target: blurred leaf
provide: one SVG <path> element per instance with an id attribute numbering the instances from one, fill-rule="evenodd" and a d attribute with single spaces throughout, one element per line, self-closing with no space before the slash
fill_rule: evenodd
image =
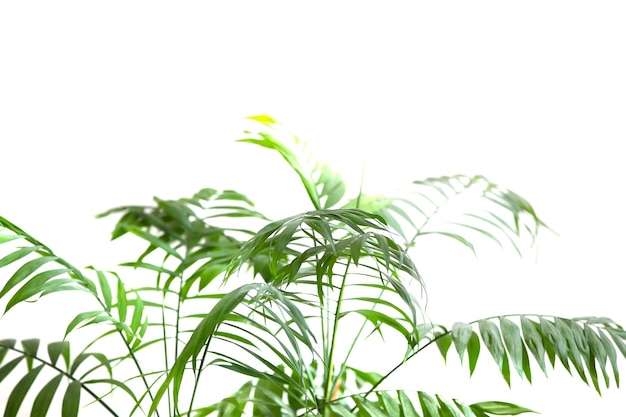
<path id="1" fill-rule="evenodd" d="M 504 317 L 500 317 L 499 320 L 503 340 L 509 354 L 508 355 L 512 362 L 513 366 L 521 377 L 524 374 L 522 360 L 525 349 L 521 337 L 519 329 L 515 323 Z"/>
<path id="2" fill-rule="evenodd" d="M 48 344 L 48 353 L 51 365 L 56 365 L 58 358 L 62 355 L 64 351 L 69 350 L 69 342 L 65 341 L 61 341 L 59 342 L 55 342 Z"/>
<path id="3" fill-rule="evenodd" d="M 453 324 L 451 331 L 451 337 L 462 362 L 464 358 L 464 354 L 471 336 L 472 336 L 473 332 L 471 325 L 464 323 L 457 322 Z"/>
<path id="4" fill-rule="evenodd" d="M 31 370 L 33 365 L 33 358 L 37 357 L 38 348 L 41 340 L 33 338 L 34 339 L 26 339 L 21 341 L 22 346 L 25 354 L 27 365 L 28 370 Z"/>
<path id="5" fill-rule="evenodd" d="M 64 375 L 60 374 L 50 380 L 41 390 L 37 395 L 32 406 L 30 416 L 33 417 L 41 417 L 46 416 L 57 389 Z"/>
<path id="6" fill-rule="evenodd" d="M 24 358 L 23 356 L 20 356 L 8 362 L 0 368 L 0 382 L 2 382 L 13 370 Z"/>
<path id="7" fill-rule="evenodd" d="M 22 248 L 15 251 L 7 255 L 0 259 L 0 268 L 4 267 L 26 256 L 27 255 L 43 248 L 44 247 L 38 246 L 32 246 L 30 247 Z M 8 290 L 3 289 L 0 294 L 5 294 Z"/>
<path id="8" fill-rule="evenodd" d="M 16 417 L 24 399 L 38 375 L 43 368 L 44 364 L 30 370 L 28 373 L 17 382 L 7 400 L 4 417 Z"/>
<path id="9" fill-rule="evenodd" d="M 501 370 L 504 368 L 505 352 L 500 333 L 497 326 L 489 320 L 480 320 L 478 323 L 481 336 L 484 343 Z"/>
<path id="10" fill-rule="evenodd" d="M 473 404 L 470 406 L 472 410 L 476 410 L 495 415 L 504 415 L 506 416 L 517 415 L 525 413 L 536 413 L 535 411 L 513 404 L 505 402 L 493 401 L 486 402 L 482 402 Z"/>
<path id="11" fill-rule="evenodd" d="M 80 403 L 80 396 L 81 386 L 79 381 L 72 381 L 69 385 L 63 398 L 62 405 L 62 417 L 77 417 L 79 409 Z"/>

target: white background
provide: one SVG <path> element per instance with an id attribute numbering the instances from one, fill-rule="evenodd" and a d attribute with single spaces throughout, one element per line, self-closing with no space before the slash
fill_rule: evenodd
<path id="1" fill-rule="evenodd" d="M 308 2 L 244 1 L 220 2 L 25 2 L 0 3 L 0 215 L 12 220 L 77 265 L 109 268 L 126 259 L 118 246 L 107 242 L 111 221 L 94 220 L 94 215 L 115 205 L 149 203 L 152 196 L 171 198 L 186 196 L 203 187 L 234 188 L 254 198 L 260 210 L 275 219 L 311 208 L 297 182 L 276 156 L 248 145 L 232 143 L 247 126 L 243 117 L 267 112 L 319 149 L 356 185 L 363 159 L 367 154 L 366 187 L 374 191 L 424 177 L 460 173 L 482 175 L 525 196 L 558 235 L 546 231 L 524 258 L 480 246 L 478 261 L 452 241 L 426 249 L 414 259 L 429 287 L 431 319 L 446 324 L 506 313 L 541 313 L 565 316 L 604 315 L 626 324 L 623 293 L 626 222 L 623 215 L 624 150 L 626 98 L 626 7 L 622 2 L 480 1 L 416 2 L 326 1 Z M 542 411 L 544 416 L 583 415 L 613 415 L 624 409 L 624 391 L 608 390 L 603 399 L 559 367 L 547 381 L 538 372 L 533 386 L 514 378 L 511 392 L 487 359 L 471 381 L 453 360 L 447 368 L 435 354 L 410 363 L 396 382 L 405 388 L 437 392 L 466 401 L 508 400 Z M 52 300 L 10 312 L 0 323 L 1 337 L 60 338 L 71 307 Z M 384 363 L 384 351 L 371 353 Z"/>

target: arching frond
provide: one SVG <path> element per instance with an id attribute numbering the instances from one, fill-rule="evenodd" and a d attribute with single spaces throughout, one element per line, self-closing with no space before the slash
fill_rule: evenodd
<path id="1" fill-rule="evenodd" d="M 587 317 L 570 319 L 546 316 L 502 316 L 492 319 L 479 320 L 472 323 L 455 323 L 450 330 L 437 330 L 434 337 L 444 358 L 453 344 L 462 361 L 468 355 L 470 374 L 474 371 L 482 346 L 487 350 L 496 363 L 507 384 L 511 385 L 511 368 L 521 377 L 532 383 L 531 358 L 546 375 L 548 367 L 555 368 L 556 358 L 571 375 L 573 371 L 587 384 L 591 384 L 600 395 L 602 385 L 608 388 L 612 379 L 619 388 L 618 352 L 626 358 L 626 331 L 610 319 L 601 317 Z"/>
<path id="2" fill-rule="evenodd" d="M 266 115 L 248 117 L 248 119 L 261 123 L 273 133 L 263 132 L 257 132 L 253 134 L 257 137 L 242 139 L 238 142 L 245 142 L 254 144 L 277 151 L 295 172 L 299 177 L 315 209 L 318 210 L 331 208 L 341 201 L 346 191 L 346 186 L 344 181 L 341 177 L 330 165 L 308 151 L 306 144 L 296 136 L 285 131 L 276 120 Z M 281 140 L 276 137 L 287 135 L 288 139 Z M 252 132 L 244 132 L 250 134 Z"/>
<path id="3" fill-rule="evenodd" d="M 411 186 L 404 189 L 378 195 L 363 195 L 350 201 L 345 207 L 357 207 L 382 216 L 393 230 L 402 236 L 408 246 L 412 246 L 419 237 L 435 234 L 456 240 L 475 252 L 475 243 L 480 239 L 491 241 L 502 247 L 509 246 L 521 254 L 520 244 L 526 239 L 534 241 L 540 227 L 546 227 L 529 202 L 511 190 L 501 187 L 480 175 L 472 176 L 456 175 L 433 178 L 413 182 Z"/>
<path id="4" fill-rule="evenodd" d="M 40 353 L 40 339 L 30 339 L 22 340 L 19 347 L 13 339 L 0 340 L 0 383 L 11 374 L 23 373 L 23 375 L 13 388 L 9 396 L 4 413 L 4 417 L 15 417 L 24 408 L 27 395 L 37 389 L 39 390 L 29 408 L 31 416 L 45 417 L 49 412 L 53 415 L 61 415 L 60 411 L 50 409 L 54 396 L 62 396 L 63 416 L 74 417 L 78 415 L 81 404 L 81 391 L 113 415 L 116 415 L 106 397 L 112 392 L 111 388 L 121 390 L 133 400 L 137 401 L 135 394 L 126 383 L 112 378 L 112 364 L 105 354 L 83 351 L 71 359 L 70 343 L 66 341 L 54 342 L 47 345 L 46 353 Z M 93 386 L 104 386 L 104 394 L 96 393 Z M 97 370 L 102 374 L 101 378 L 87 377 Z M 48 380 L 41 388 L 37 381 Z M 24 363 L 26 369 L 21 368 L 20 363 Z"/>

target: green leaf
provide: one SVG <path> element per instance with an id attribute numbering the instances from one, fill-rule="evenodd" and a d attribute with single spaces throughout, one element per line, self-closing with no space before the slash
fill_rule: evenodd
<path id="1" fill-rule="evenodd" d="M 473 331 L 472 326 L 466 323 L 457 322 L 453 324 L 451 331 L 451 336 L 455 346 L 455 348 L 459 355 L 461 361 L 463 361 L 466 348 L 471 337 L 474 332 Z"/>
<path id="2" fill-rule="evenodd" d="M 500 317 L 499 321 L 503 339 L 513 365 L 521 378 L 524 372 L 523 361 L 523 356 L 525 349 L 522 341 L 521 334 L 517 325 L 510 320 L 504 317 Z"/>
<path id="3" fill-rule="evenodd" d="M 69 342 L 65 341 L 58 341 L 60 342 L 55 342 L 48 344 L 48 353 L 51 365 L 55 365 L 59 357 L 64 351 L 69 350 Z"/>
<path id="4" fill-rule="evenodd" d="M 354 367 L 346 366 L 346 369 L 354 373 L 357 387 L 360 389 L 364 387 L 367 384 L 371 386 L 378 384 L 381 379 L 382 379 L 382 375 L 378 373 L 374 372 L 367 372 Z"/>
<path id="5" fill-rule="evenodd" d="M 4 417 L 16 417 L 24 399 L 26 396 L 36 378 L 42 369 L 44 365 L 41 365 L 32 369 L 23 377 L 18 381 L 8 398 L 5 410 Z"/>
<path id="6" fill-rule="evenodd" d="M 49 381 L 41 390 L 37 395 L 32 406 L 30 416 L 33 417 L 42 417 L 46 416 L 57 389 L 64 375 L 59 374 Z"/>
<path id="7" fill-rule="evenodd" d="M 93 358 L 99 362 L 98 368 L 104 366 L 109 375 L 113 374 L 112 373 L 112 369 L 109 358 L 102 353 L 92 352 L 87 353 L 83 352 L 76 357 L 72 363 L 69 371 L 70 375 L 74 375 L 82 363 L 89 358 Z"/>
<path id="8" fill-rule="evenodd" d="M 615 348 L 609 339 L 604 332 L 600 331 L 598 332 L 600 340 L 603 345 L 606 352 L 610 362 L 613 370 L 613 375 L 618 389 L 620 385 L 620 380 L 617 361 L 617 354 Z"/>
<path id="9" fill-rule="evenodd" d="M 401 408 L 401 417 L 419 417 L 411 401 L 404 391 L 398 391 L 398 398 Z"/>
<path id="10" fill-rule="evenodd" d="M 548 353 L 551 351 L 556 355 L 566 370 L 571 374 L 571 372 L 568 357 L 568 348 L 566 339 L 557 331 L 555 324 L 540 316 L 540 328 L 545 338 L 545 346 Z"/>
<path id="11" fill-rule="evenodd" d="M 34 246 L 30 247 L 22 248 L 0 259 L 0 268 L 4 267 L 18 260 L 31 253 L 39 250 L 43 248 L 42 246 Z"/>
<path id="12" fill-rule="evenodd" d="M 442 336 L 438 337 L 437 337 L 435 341 L 439 350 L 439 351 L 443 358 L 445 363 L 447 360 L 447 354 L 451 345 L 452 345 L 452 339 L 449 333 Z"/>
<path id="13" fill-rule="evenodd" d="M 73 330 L 78 327 L 83 327 L 93 322 L 95 319 L 103 314 L 104 311 L 98 310 L 96 311 L 91 311 L 79 313 L 68 325 L 66 329 L 64 338 Z"/>
<path id="14" fill-rule="evenodd" d="M 1 364 L 9 349 L 13 348 L 17 340 L 13 339 L 3 339 L 1 340 L 0 341 L 0 364 Z"/>
<path id="15" fill-rule="evenodd" d="M 382 324 L 384 324 L 397 331 L 404 336 L 407 341 L 411 342 L 411 333 L 397 320 L 381 312 L 373 310 L 360 309 L 351 311 L 351 312 L 356 313 L 362 316 L 373 324 L 375 328 L 376 328 Z"/>
<path id="16" fill-rule="evenodd" d="M 577 336 L 575 332 L 577 325 L 568 320 L 557 317 L 554 320 L 559 336 L 564 339 L 567 345 L 567 355 L 582 380 L 588 384 L 588 380 L 586 375 L 582 356 L 579 347 L 582 344 L 576 340 Z"/>
<path id="17" fill-rule="evenodd" d="M 103 383 L 113 385 L 120 388 L 124 391 L 136 402 L 138 401 L 136 396 L 134 392 L 127 385 L 120 381 L 110 378 L 106 378 L 104 379 L 100 379 L 86 380 L 82 382 L 84 385 L 95 384 L 99 384 Z"/>
<path id="18" fill-rule="evenodd" d="M 271 380 L 262 378 L 256 383 L 253 404 L 253 417 L 276 416 L 281 415 L 281 406 L 276 400 L 282 398 L 283 388 Z"/>
<path id="19" fill-rule="evenodd" d="M 62 405 L 62 417 L 77 417 L 79 409 L 80 403 L 80 397 L 81 385 L 79 381 L 72 381 L 69 385 L 63 398 Z"/>
<path id="20" fill-rule="evenodd" d="M 130 327 L 134 334 L 137 334 L 140 326 L 142 322 L 143 313 L 144 311 L 144 307 L 143 300 L 137 295 L 133 303 L 134 304 L 133 311 L 133 315 L 131 321 Z"/>
<path id="21" fill-rule="evenodd" d="M 107 312 L 110 312 L 112 305 L 112 293 L 111 288 L 107 279 L 104 273 L 100 270 L 96 270 L 97 275 L 100 286 L 101 292 L 106 309 Z"/>
<path id="22" fill-rule="evenodd" d="M 329 404 L 329 408 L 331 412 L 335 414 L 339 417 L 358 417 L 358 415 L 353 413 L 345 406 L 341 404 L 331 403 L 333 404 Z"/>
<path id="23" fill-rule="evenodd" d="M 163 250 L 170 255 L 180 260 L 183 260 L 182 256 L 173 248 L 165 241 L 160 238 L 149 233 L 136 227 L 127 226 L 126 230 L 147 241 L 152 245 L 159 248 Z"/>
<path id="24" fill-rule="evenodd" d="M 583 331 L 590 350 L 589 356 L 587 360 L 588 368 L 592 367 L 594 362 L 596 361 L 602 371 L 606 387 L 610 387 L 610 378 L 606 369 L 608 354 L 600 338 L 592 328 L 585 322 Z M 601 395 L 599 387 L 596 383 L 596 389 Z"/>
<path id="25" fill-rule="evenodd" d="M 63 269 L 55 269 L 42 272 L 33 277 L 17 291 L 15 293 L 7 303 L 5 309 L 5 313 L 9 311 L 11 308 L 20 303 L 26 301 L 37 294 L 49 293 L 54 292 L 54 287 L 61 288 L 67 288 L 66 284 L 75 282 L 69 279 L 61 280 L 50 280 L 53 278 L 62 274 L 70 272 L 70 269 Z M 49 286 L 52 282 L 56 282 L 56 285 Z"/>
<path id="26" fill-rule="evenodd" d="M 545 349 L 543 343 L 543 338 L 541 333 L 539 324 L 523 316 L 520 319 L 524 340 L 528 348 L 546 376 L 547 374 L 545 359 Z"/>
<path id="27" fill-rule="evenodd" d="M 23 236 L 15 235 L 7 235 L 1 234 L 0 237 L 0 244 L 6 243 L 20 238 Z"/>
<path id="28" fill-rule="evenodd" d="M 126 321 L 127 311 L 127 298 L 126 291 L 123 284 L 122 280 L 118 278 L 117 293 L 117 304 L 118 316 L 119 320 L 123 323 Z"/>
<path id="29" fill-rule="evenodd" d="M 27 368 L 31 371 L 33 363 L 33 358 L 37 357 L 37 354 L 39 346 L 40 340 L 35 338 L 31 339 L 26 339 L 21 342 L 25 355 L 27 363 Z"/>
<path id="30" fill-rule="evenodd" d="M 400 415 L 400 407 L 398 402 L 385 391 L 375 393 L 377 394 L 379 406 L 381 406 L 387 415 L 398 416 Z"/>
<path id="31" fill-rule="evenodd" d="M 388 417 L 389 415 L 384 412 L 380 408 L 377 404 L 364 398 L 357 396 L 353 397 L 353 398 L 357 405 L 359 410 L 359 416 L 370 417 Z"/>
<path id="32" fill-rule="evenodd" d="M 439 406 L 436 400 L 431 397 L 427 394 L 423 392 L 418 392 L 418 396 L 421 407 L 425 417 L 436 417 L 440 416 L 439 410 Z"/>
<path id="33" fill-rule="evenodd" d="M 490 401 L 484 402 L 477 403 L 470 405 L 471 410 L 476 410 L 495 415 L 502 415 L 506 416 L 517 415 L 524 413 L 536 413 L 536 412 L 527 408 L 516 405 L 511 403 L 495 401 Z"/>
<path id="34" fill-rule="evenodd" d="M 480 341 L 478 335 L 474 331 L 467 346 L 469 364 L 470 376 L 472 375 L 476 367 L 480 351 Z"/>
<path id="35" fill-rule="evenodd" d="M 498 327 L 490 321 L 486 320 L 479 320 L 479 329 L 483 342 L 485 344 L 501 371 L 504 367 L 505 352 Z"/>
<path id="36" fill-rule="evenodd" d="M 49 262 L 58 260 L 58 258 L 54 256 L 45 256 L 39 258 L 33 259 L 27 262 L 20 267 L 7 282 L 0 292 L 0 298 L 4 296 L 9 291 L 35 271 L 44 264 Z"/>
<path id="37" fill-rule="evenodd" d="M 20 356 L 10 361 L 0 368 L 0 382 L 2 382 L 11 372 L 24 358 L 23 356 Z"/>

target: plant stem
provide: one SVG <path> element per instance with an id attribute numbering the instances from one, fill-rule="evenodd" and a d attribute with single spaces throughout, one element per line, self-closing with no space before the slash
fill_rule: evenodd
<path id="1" fill-rule="evenodd" d="M 336 307 L 333 321 L 332 336 L 328 358 L 328 362 L 326 365 L 326 372 L 324 384 L 324 396 L 325 404 L 330 402 L 334 387 L 340 375 L 339 373 L 336 379 L 333 375 L 333 360 L 338 330 L 339 319 L 343 298 L 344 291 L 346 284 L 349 269 L 351 262 L 351 258 L 349 258 L 343 275 L 338 298 L 336 303 Z M 328 408 L 324 407 L 324 414 L 327 415 L 326 409 Z"/>

